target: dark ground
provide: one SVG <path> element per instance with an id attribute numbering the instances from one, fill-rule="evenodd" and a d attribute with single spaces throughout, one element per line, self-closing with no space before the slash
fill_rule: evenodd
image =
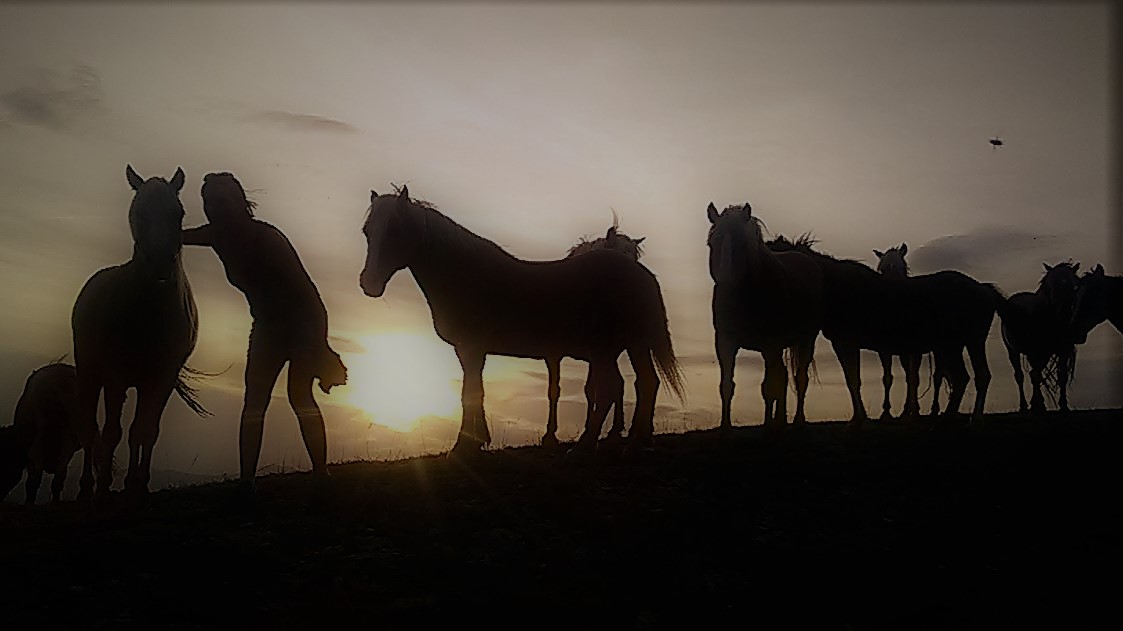
<path id="1" fill-rule="evenodd" d="M 656 451 L 620 462 L 606 455 L 581 464 L 535 447 L 488 453 L 469 465 L 447 458 L 338 465 L 325 500 L 313 502 L 309 478 L 300 474 L 262 478 L 253 510 L 238 509 L 232 482 L 154 493 L 145 509 L 67 504 L 26 510 L 7 503 L 0 512 L 0 611 L 16 614 L 0 618 L 3 628 L 212 628 L 311 629 L 347 625 L 430 628 L 441 622 L 500 628 L 712 627 L 723 620 L 738 627 L 893 628 L 1123 628 L 1123 576 L 1118 451 L 1123 443 L 1123 411 L 1110 409 L 1028 419 L 996 414 L 983 429 L 874 422 L 856 433 L 835 422 L 769 435 L 759 428 L 739 428 L 726 438 L 712 431 L 658 436 Z"/>

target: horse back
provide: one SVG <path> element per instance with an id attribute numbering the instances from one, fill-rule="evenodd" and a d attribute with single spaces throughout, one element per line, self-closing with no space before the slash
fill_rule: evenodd
<path id="1" fill-rule="evenodd" d="M 650 313 L 665 314 L 659 287 L 654 275 L 641 264 L 621 254 L 607 250 L 596 250 L 577 257 L 552 261 L 533 262 L 514 260 L 507 265 L 471 275 L 460 275 L 458 286 L 446 287 L 446 291 L 427 293 L 437 334 L 450 344 L 476 346 L 495 354 L 537 358 L 554 355 L 584 358 L 599 348 L 611 347 L 624 350 L 630 338 L 649 335 L 654 325 Z"/>

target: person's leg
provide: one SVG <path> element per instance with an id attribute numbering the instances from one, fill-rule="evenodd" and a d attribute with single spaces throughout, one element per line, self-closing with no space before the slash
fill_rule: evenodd
<path id="1" fill-rule="evenodd" d="M 245 373 L 245 391 L 240 423 L 240 472 L 242 484 L 252 486 L 258 464 L 263 433 L 264 418 L 270 399 L 274 385 L 286 360 L 284 353 L 274 348 L 259 336 L 251 333 Z"/>
<path id="2" fill-rule="evenodd" d="M 305 356 L 297 356 L 290 360 L 287 389 L 289 402 L 298 419 L 300 430 L 312 464 L 313 473 L 319 475 L 327 475 L 326 432 L 322 415 L 314 399 L 312 389 L 315 369 Z"/>

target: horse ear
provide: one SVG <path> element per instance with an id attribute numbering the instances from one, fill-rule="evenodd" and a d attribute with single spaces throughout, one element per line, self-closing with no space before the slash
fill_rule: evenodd
<path id="1" fill-rule="evenodd" d="M 642 243 L 644 241 L 646 237 L 644 236 L 645 237 L 640 237 L 634 240 L 635 244 L 638 245 Z"/>
<path id="2" fill-rule="evenodd" d="M 879 259 L 883 257 L 884 253 L 874 248 L 873 252 L 877 257 Z"/>
<path id="3" fill-rule="evenodd" d="M 711 223 L 716 223 L 719 216 L 718 212 L 712 201 L 710 202 L 707 208 L 707 214 L 708 218 Z"/>
<path id="4" fill-rule="evenodd" d="M 408 200 L 409 198 L 408 185 L 403 185 L 399 193 L 399 198 Z"/>
<path id="5" fill-rule="evenodd" d="M 378 195 L 375 190 L 371 189 L 370 194 L 371 192 L 371 203 L 373 204 L 377 198 L 379 196 Z"/>
<path id="6" fill-rule="evenodd" d="M 1052 270 L 1053 268 L 1049 265 L 1047 263 L 1043 263 L 1044 270 L 1047 272 L 1053 271 Z"/>
<path id="7" fill-rule="evenodd" d="M 169 184 L 176 192 L 180 191 L 183 187 L 185 182 L 185 174 L 181 167 L 178 167 Z"/>
<path id="8" fill-rule="evenodd" d="M 901 256 L 903 257 L 907 254 L 908 248 L 906 243 L 902 243 L 899 249 L 900 251 Z"/>
<path id="9" fill-rule="evenodd" d="M 127 180 L 134 191 L 137 191 L 143 184 L 143 179 L 132 169 L 131 164 L 127 164 L 126 173 Z"/>
<path id="10" fill-rule="evenodd" d="M 1097 264 L 1095 268 L 1091 271 L 1095 275 L 1100 276 L 1104 275 L 1104 269 L 1102 265 L 1103 264 Z"/>
<path id="11" fill-rule="evenodd" d="M 1079 270 L 1080 266 L 1080 264 L 1078 263 L 1076 263 L 1073 268 L 1073 272 L 1074 274 Z"/>
<path id="12" fill-rule="evenodd" d="M 613 247 L 615 244 L 617 236 L 617 231 L 615 226 L 614 226 L 607 229 L 605 237 L 606 243 L 609 247 Z"/>

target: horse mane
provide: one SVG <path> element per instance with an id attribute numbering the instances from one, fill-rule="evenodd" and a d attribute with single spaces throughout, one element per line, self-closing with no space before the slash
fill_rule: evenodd
<path id="1" fill-rule="evenodd" d="M 426 246 L 435 248 L 438 252 L 450 248 L 474 250 L 485 253 L 497 254 L 510 259 L 517 258 L 494 242 L 471 231 L 441 212 L 435 204 L 426 200 L 410 196 L 406 199 L 415 211 L 405 215 L 421 236 L 422 241 Z M 400 195 L 405 186 L 391 183 L 396 195 Z M 373 210 L 373 203 L 368 208 L 367 219 Z"/>
<path id="2" fill-rule="evenodd" d="M 591 239 L 586 236 L 582 236 L 579 241 L 568 250 L 566 257 L 567 258 L 586 253 L 593 250 L 600 249 L 611 249 L 606 247 L 607 237 L 603 236 L 595 239 Z M 616 239 L 622 239 L 633 244 L 636 250 L 637 257 L 642 256 L 644 252 L 643 246 L 634 239 L 625 233 L 618 231 L 616 233 Z M 614 222 L 613 228 L 617 227 Z"/>

